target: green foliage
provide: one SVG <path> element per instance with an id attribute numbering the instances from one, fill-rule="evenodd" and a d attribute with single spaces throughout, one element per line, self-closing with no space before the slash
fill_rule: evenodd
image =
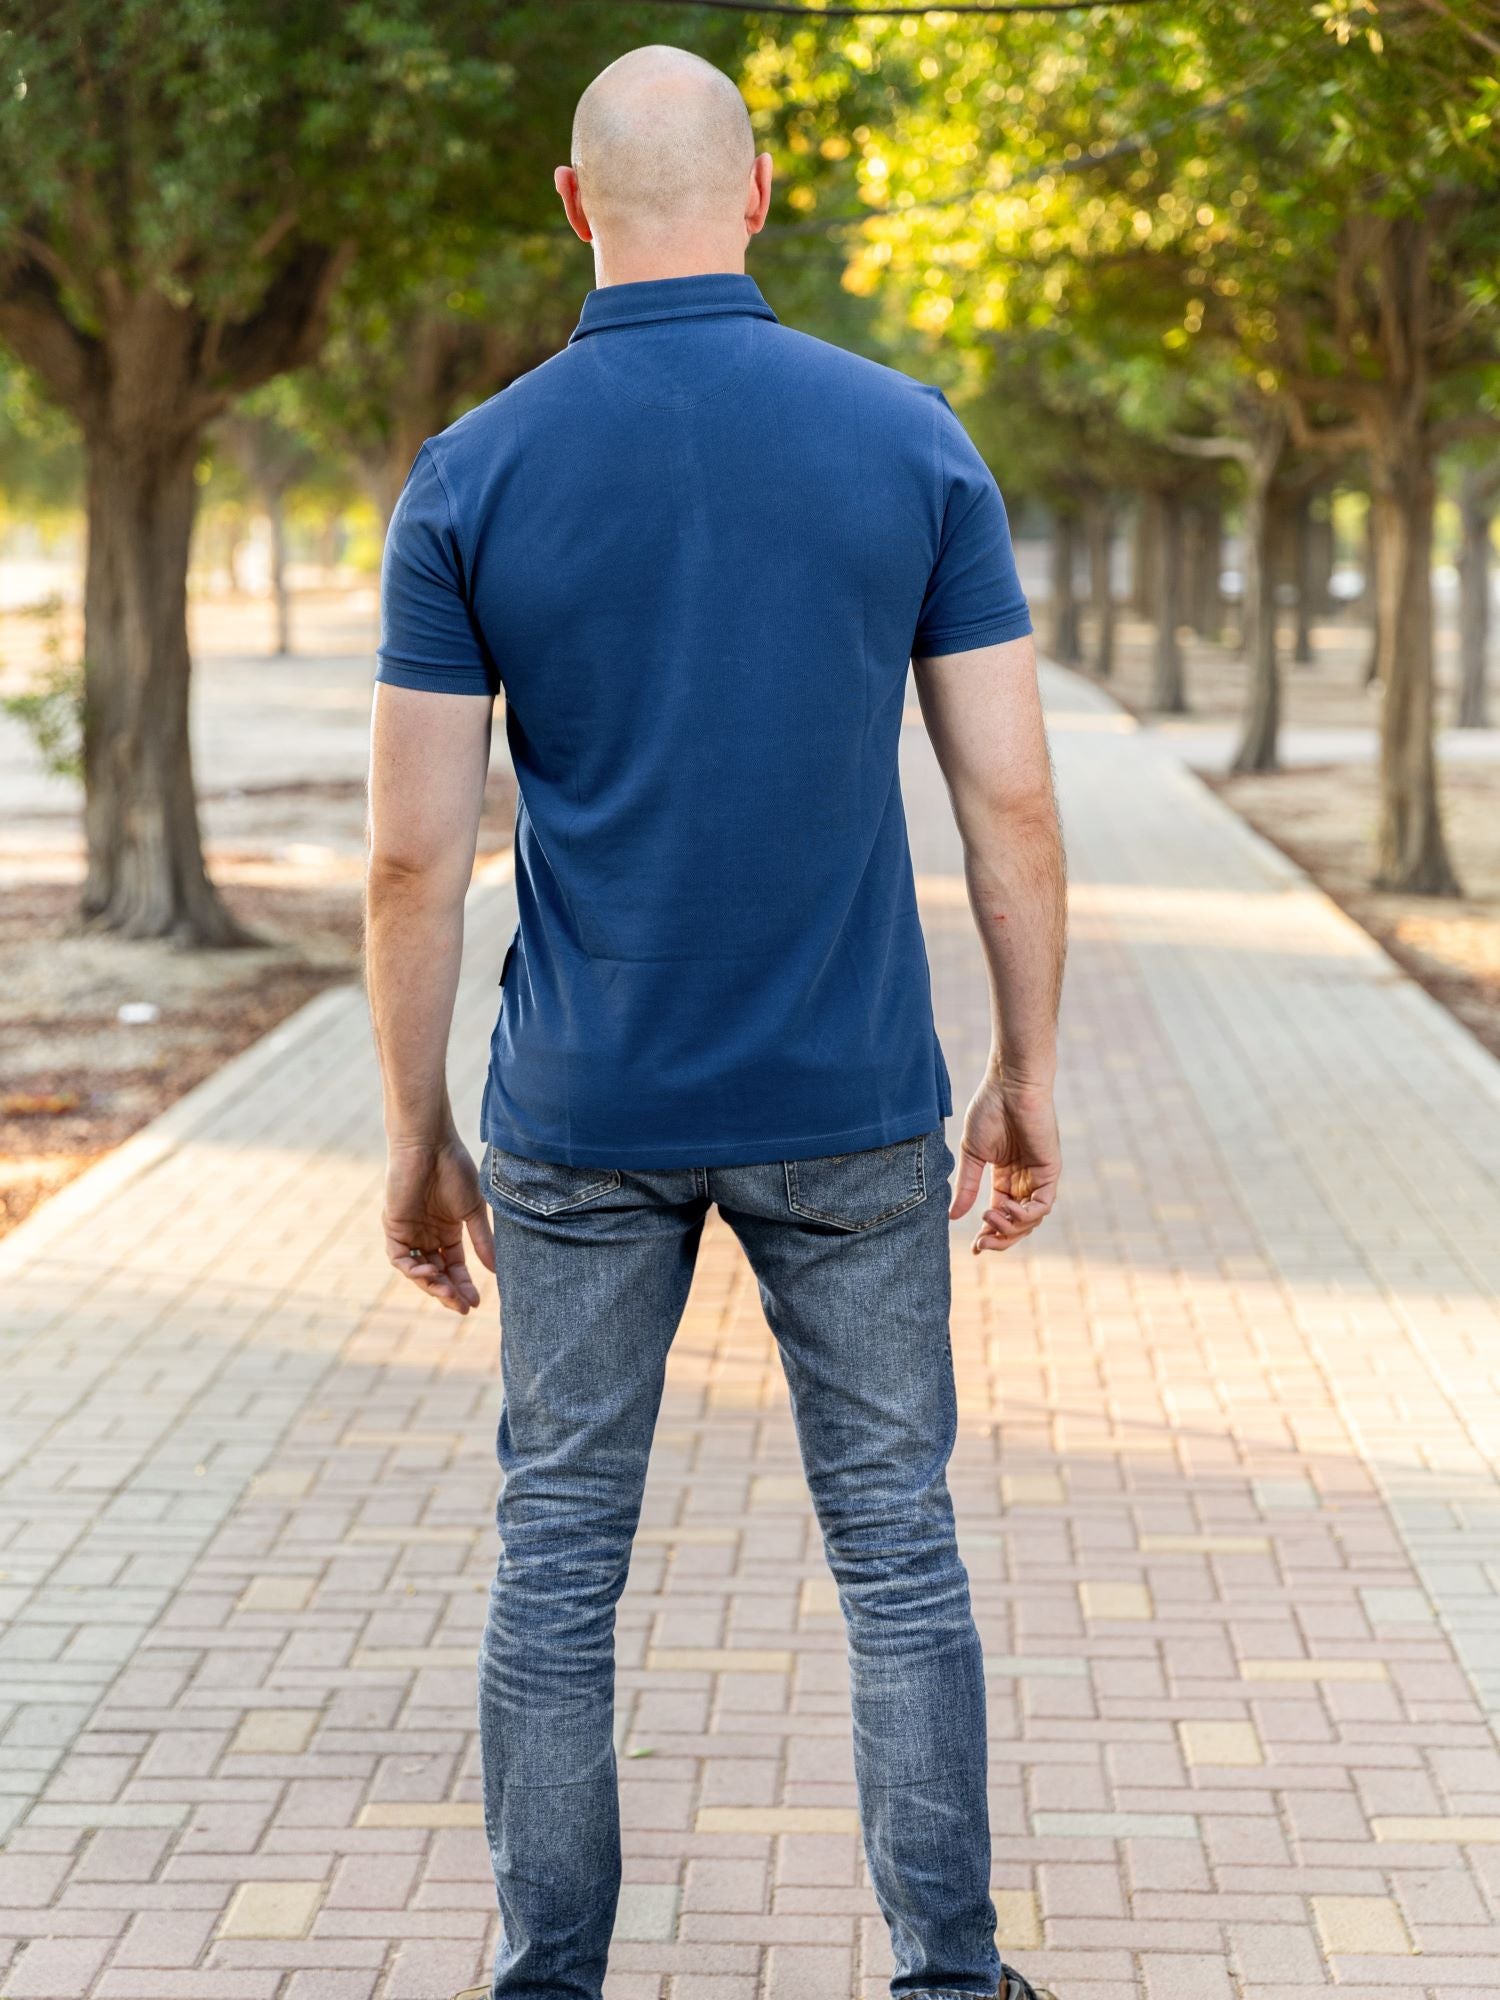
<path id="1" fill-rule="evenodd" d="M 6 365 L 0 356 L 0 498 L 7 507 L 36 516 L 76 508 L 81 497 L 82 467 L 76 429 L 66 418 L 38 394 L 33 380 L 21 369 Z"/>
<path id="2" fill-rule="evenodd" d="M 1437 216 L 1438 290 L 1459 322 L 1434 383 L 1434 406 L 1473 407 L 1478 372 L 1493 368 L 1500 253 L 1500 91 L 1477 0 L 1432 8 L 1415 1 L 1199 0 L 1199 4 L 1014 19 L 983 33 L 935 17 L 788 28 L 764 34 L 746 59 L 747 92 L 787 179 L 798 232 L 839 259 L 845 285 L 871 301 L 890 338 L 956 351 L 974 394 L 994 392 L 1029 439 L 1013 441 L 1030 477 L 1046 478 L 1048 383 L 1058 388 L 1058 342 L 1077 382 L 1063 393 L 1051 454 L 1061 477 L 1078 464 L 1077 394 L 1085 392 L 1136 438 L 1231 421 L 1236 394 L 1273 395 L 1295 374 L 1377 376 L 1384 364 L 1360 321 L 1372 281 L 1348 235 L 1351 216 Z M 1093 425 L 1089 451 L 1107 462 L 1106 423 Z M 1011 391 L 1025 377 L 1029 405 Z"/>
<path id="3" fill-rule="evenodd" d="M 561 7 L 522 0 L 488 9 L 466 0 L 29 0 L 11 0 L 0 20 L 0 329 L 69 401 L 70 361 L 37 332 L 37 318 L 59 318 L 87 341 L 107 341 L 121 304 L 150 291 L 216 329 L 205 350 L 204 375 L 230 389 L 249 387 L 286 365 L 274 343 L 229 338 L 306 284 L 316 253 L 337 257 L 356 298 L 366 302 L 470 271 L 505 235 L 554 226 L 550 166 L 566 157 L 572 108 L 584 84 L 605 63 L 640 40 L 684 38 L 711 55 L 732 54 L 741 30 L 722 18 L 698 33 L 677 9 Z"/>
<path id="4" fill-rule="evenodd" d="M 84 663 L 65 659 L 61 629 L 61 602 L 51 598 L 30 613 L 48 622 L 44 643 L 45 664 L 28 690 L 0 697 L 0 708 L 27 729 L 48 772 L 78 781 L 83 775 L 83 748 Z"/>

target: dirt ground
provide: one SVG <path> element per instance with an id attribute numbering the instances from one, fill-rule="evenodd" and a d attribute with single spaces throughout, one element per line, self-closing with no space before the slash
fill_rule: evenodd
<path id="1" fill-rule="evenodd" d="M 234 914 L 265 942 L 253 948 L 205 952 L 92 936 L 78 928 L 75 915 L 81 871 L 76 851 L 54 854 L 45 866 L 0 887 L 0 1236 L 33 1207 L 328 985 L 356 977 L 359 953 L 363 784 L 351 781 L 266 788 L 229 803 L 208 846 L 209 869 Z M 480 840 L 482 859 L 509 847 L 515 798 L 503 773 L 490 783 Z M 131 1021 L 128 1013 L 143 1005 L 156 1010 L 153 1019 Z M 231 815 L 243 823 L 231 834 L 222 825 Z"/>
<path id="2" fill-rule="evenodd" d="M 1197 759 L 1203 775 L 1236 810 L 1307 872 L 1492 1051 L 1500 1057 L 1500 734 L 1486 731 L 1482 742 L 1463 732 L 1448 739 L 1441 778 L 1446 835 L 1465 895 L 1456 901 L 1389 895 L 1370 888 L 1379 812 L 1373 764 L 1317 762 L 1287 759 L 1289 768 L 1270 776 L 1228 777 Z M 1365 684 L 1368 636 L 1358 617 L 1347 614 L 1314 626 L 1312 666 L 1290 665 L 1290 631 L 1284 633 L 1284 722 L 1290 754 L 1300 731 L 1378 729 L 1381 689 Z M 1185 645 L 1190 721 L 1170 725 L 1177 740 L 1191 739 L 1194 725 L 1238 724 L 1244 693 L 1244 663 L 1226 647 L 1188 638 Z M 1151 628 L 1128 616 L 1121 627 L 1118 669 L 1109 685 L 1118 698 L 1149 724 Z M 1440 725 L 1450 720 L 1456 702 L 1452 634 L 1442 631 L 1438 649 L 1438 711 Z M 1491 713 L 1500 726 L 1500 664 L 1492 663 Z"/>
<path id="3" fill-rule="evenodd" d="M 82 862 L 75 788 L 42 775 L 22 731 L 7 720 L 0 734 L 0 787 L 7 801 L 0 830 L 0 1233 L 326 986 L 357 977 L 364 831 L 363 763 L 371 671 L 373 595 L 328 594 L 297 606 L 299 654 L 286 662 L 263 657 L 270 623 L 262 605 L 213 604 L 196 608 L 195 738 L 209 870 L 235 914 L 265 942 L 253 948 L 208 953 L 89 935 L 75 921 Z M 482 859 L 510 846 L 514 785 L 499 758 L 488 789 L 479 845 Z M 25 652 L 35 642 L 35 620 L 0 617 L 0 649 L 10 686 L 25 683 Z"/>
<path id="4" fill-rule="evenodd" d="M 1382 689 L 1366 679 L 1370 649 L 1368 629 L 1357 611 L 1349 610 L 1315 622 L 1312 633 L 1313 663 L 1301 667 L 1291 663 L 1292 633 L 1290 619 L 1284 616 L 1281 631 L 1283 667 L 1283 722 L 1289 729 L 1378 727 Z M 1244 666 L 1233 644 L 1234 613 L 1225 615 L 1226 644 L 1183 633 L 1189 717 L 1196 722 L 1238 722 L 1243 704 Z M 1109 686 L 1125 705 L 1144 717 L 1149 714 L 1154 633 L 1147 622 L 1124 610 L 1117 620 L 1117 667 Z M 1455 641 L 1446 618 L 1440 620 L 1436 651 L 1439 728 L 1449 723 L 1456 704 Z M 1492 661 L 1492 708 L 1495 722 L 1500 725 L 1500 663 Z M 1043 641 L 1046 636 L 1045 606 L 1037 621 Z M 1085 621 L 1085 649 L 1090 637 Z"/>

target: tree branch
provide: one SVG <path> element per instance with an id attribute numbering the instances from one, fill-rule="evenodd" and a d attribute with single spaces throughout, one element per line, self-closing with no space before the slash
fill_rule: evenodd
<path id="1" fill-rule="evenodd" d="M 1500 416 L 1479 412 L 1474 412 L 1461 417 L 1444 420 L 1430 425 L 1428 434 L 1435 447 L 1441 449 L 1453 444 L 1472 439 L 1484 439 L 1500 436 Z"/>
<path id="2" fill-rule="evenodd" d="M 1174 433 L 1166 436 L 1163 440 L 1169 450 L 1184 455 L 1203 459 L 1232 460 L 1248 466 L 1255 457 L 1254 447 L 1248 440 L 1235 437 L 1203 437 Z"/>
<path id="3" fill-rule="evenodd" d="M 0 337 L 22 363 L 34 371 L 57 401 L 74 414 L 81 414 L 97 391 L 100 344 L 74 327 L 62 304 L 59 285 L 51 270 L 30 255 L 23 255 L 0 267 Z"/>
<path id="4" fill-rule="evenodd" d="M 1495 57 L 1500 58 L 1500 42 L 1484 33 L 1481 29 L 1466 21 L 1442 0 L 1415 0 L 1417 4 L 1445 19 L 1461 33 Z"/>
<path id="5" fill-rule="evenodd" d="M 206 338 L 202 371 L 208 416 L 214 414 L 229 395 L 240 394 L 313 358 L 322 342 L 332 295 L 352 259 L 353 245 L 326 245 L 303 242 L 296 244 L 269 285 L 258 309 L 243 321 L 211 324 Z"/>
<path id="6" fill-rule="evenodd" d="M 1290 402 L 1303 410 L 1320 403 L 1330 405 L 1361 416 L 1376 415 L 1385 405 L 1380 384 L 1354 376 L 1293 376 L 1285 377 L 1284 384 Z"/>
<path id="7" fill-rule="evenodd" d="M 1315 426 L 1309 423 L 1305 409 L 1297 394 L 1287 396 L 1285 405 L 1293 444 L 1298 451 L 1322 452 L 1336 455 L 1367 448 L 1369 437 L 1365 425 L 1358 421 L 1342 426 Z"/>

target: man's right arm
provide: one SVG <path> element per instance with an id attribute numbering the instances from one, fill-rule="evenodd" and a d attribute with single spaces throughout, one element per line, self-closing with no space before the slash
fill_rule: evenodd
<path id="1" fill-rule="evenodd" d="M 917 689 L 927 729 L 949 790 L 963 847 L 969 897 L 988 967 L 993 1039 L 987 1071 L 967 1111 L 952 1215 L 967 1214 L 978 1194 L 985 1164 L 991 1165 L 991 1196 L 974 1249 L 1004 1250 L 1039 1225 L 1054 1204 L 1061 1166 L 1053 1096 L 1056 1067 L 1056 1025 L 1065 952 L 1066 894 L 1064 859 L 1031 637 L 915 661 Z"/>

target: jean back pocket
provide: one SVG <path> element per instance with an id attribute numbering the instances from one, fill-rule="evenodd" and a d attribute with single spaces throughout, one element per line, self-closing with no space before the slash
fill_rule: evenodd
<path id="1" fill-rule="evenodd" d="M 871 1228 L 921 1203 L 927 1195 L 925 1138 L 916 1138 L 861 1152 L 785 1163 L 788 1202 L 793 1213 L 846 1232 Z"/>
<path id="2" fill-rule="evenodd" d="M 550 1216 L 578 1209 L 622 1187 L 622 1172 L 593 1166 L 581 1167 L 540 1161 L 508 1152 L 492 1143 L 486 1146 L 484 1176 L 491 1200 L 507 1200 L 538 1215 Z"/>

